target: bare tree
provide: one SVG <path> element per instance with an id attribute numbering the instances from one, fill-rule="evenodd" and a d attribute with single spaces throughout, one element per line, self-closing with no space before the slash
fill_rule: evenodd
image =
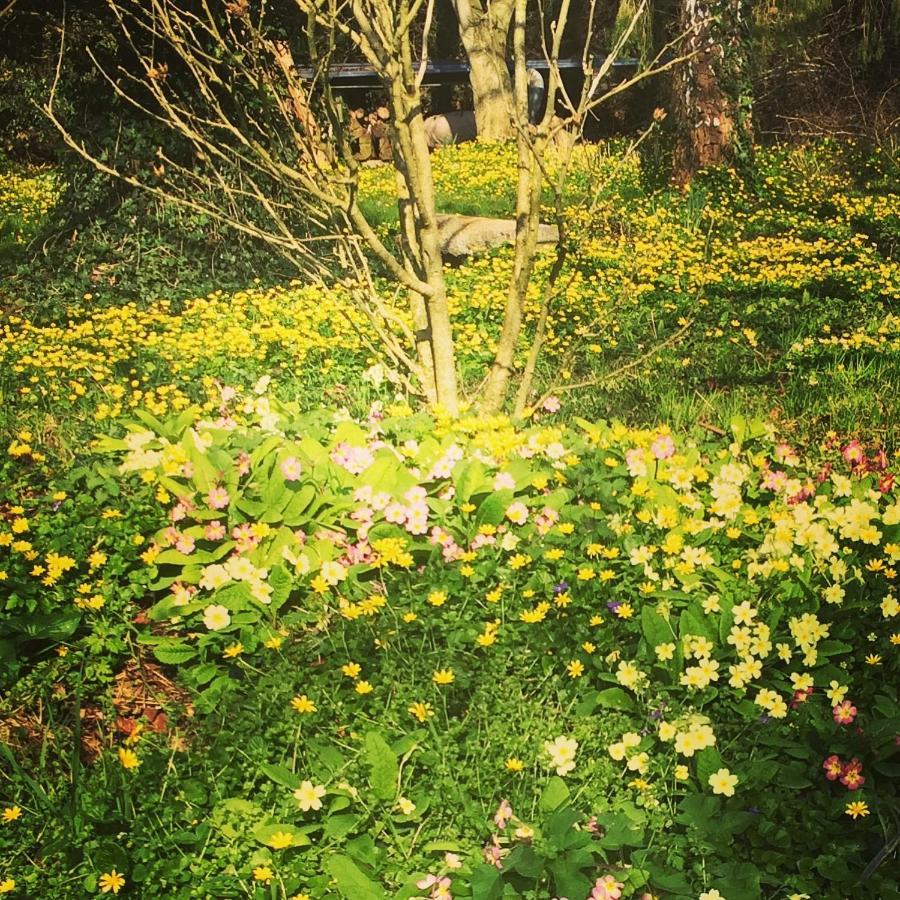
<path id="1" fill-rule="evenodd" d="M 456 416 L 460 401 L 453 334 L 447 299 L 433 179 L 421 103 L 425 56 L 412 45 L 411 28 L 419 15 L 431 23 L 432 0 L 292 0 L 281 7 L 304 15 L 295 48 L 303 37 L 314 75 L 297 70 L 290 45 L 269 18 L 271 4 L 251 7 L 250 0 L 230 0 L 223 13 L 210 0 L 107 0 L 139 65 L 104 72 L 113 91 L 171 129 L 174 142 L 191 148 L 190 158 L 161 146 L 148 176 L 115 168 L 73 137 L 55 109 L 55 86 L 44 109 L 69 146 L 104 172 L 215 219 L 260 240 L 293 262 L 307 277 L 344 293 L 369 319 L 365 336 L 373 350 L 385 353 L 403 374 L 407 388 Z M 515 132 L 518 162 L 515 253 L 496 356 L 482 384 L 480 407 L 492 413 L 505 403 L 522 335 L 524 299 L 535 259 L 542 190 L 548 178 L 547 162 L 555 146 L 553 190 L 561 239 L 542 311 L 544 320 L 565 258 L 567 243 L 562 193 L 577 130 L 597 104 L 676 60 L 647 69 L 603 92 L 600 88 L 610 70 L 612 56 L 595 72 L 585 40 L 583 89 L 574 97 L 565 91 L 557 63 L 570 3 L 564 0 L 543 49 L 549 65 L 546 110 L 539 124 L 528 124 L 525 48 L 526 0 L 514 0 L 514 103 L 507 113 Z M 379 75 L 388 92 L 400 231 L 399 248 L 381 238 L 360 207 L 359 163 L 354 159 L 347 130 L 348 115 L 327 81 L 328 66 L 338 38 L 350 41 Z M 540 346 L 539 335 L 529 357 L 517 407 L 523 409 Z M 407 314 L 393 300 L 406 297 Z"/>

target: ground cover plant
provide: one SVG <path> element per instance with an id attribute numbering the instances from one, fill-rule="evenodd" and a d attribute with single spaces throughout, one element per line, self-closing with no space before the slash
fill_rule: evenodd
<path id="1" fill-rule="evenodd" d="M 568 200 L 580 222 L 547 326 L 544 360 L 525 421 L 418 413 L 337 288 L 290 284 L 123 305 L 101 282 L 74 283 L 63 325 L 32 320 L 25 297 L 6 297 L 0 345 L 3 448 L 0 507 L 1 663 L 4 682 L 0 890 L 15 896 L 304 897 L 832 898 L 893 896 L 896 886 L 900 509 L 894 475 L 898 338 L 897 185 L 891 158 L 829 143 L 759 151 L 757 183 L 712 171 L 685 192 L 653 187 L 653 172 L 616 146 L 584 151 Z M 496 340 L 511 253 L 502 249 L 447 270 L 463 376 L 480 371 Z M 516 157 L 502 146 L 476 145 L 435 155 L 437 190 L 467 211 L 504 211 Z M 51 203 L 48 175 L 16 172 L 2 183 L 24 218 L 29 193 Z M 550 256 L 538 260 L 521 357 L 534 330 Z M 371 170 L 367 190 L 377 203 L 386 170 Z"/>

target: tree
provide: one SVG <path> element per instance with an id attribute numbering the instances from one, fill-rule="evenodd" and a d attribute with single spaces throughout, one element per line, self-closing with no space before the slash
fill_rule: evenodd
<path id="1" fill-rule="evenodd" d="M 677 143 L 674 165 L 675 181 L 687 183 L 700 168 L 734 161 L 742 151 L 749 152 L 752 131 L 746 39 L 747 17 L 746 0 L 678 0 L 677 13 L 673 23 L 686 61 L 673 70 L 672 106 L 677 128 Z"/>
<path id="2" fill-rule="evenodd" d="M 513 102 L 512 80 L 509 73 L 507 48 L 516 0 L 452 0 L 457 15 L 460 37 L 469 62 L 477 129 L 480 138 L 494 140 L 510 137 L 513 129 L 511 113 Z"/>
<path id="3" fill-rule="evenodd" d="M 79 142 L 59 116 L 53 90 L 44 109 L 68 145 L 100 171 L 226 224 L 271 246 L 309 278 L 339 289 L 367 315 L 370 329 L 365 336 L 374 351 L 386 354 L 401 371 L 408 390 L 456 415 L 460 407 L 456 360 L 444 275 L 433 180 L 421 100 L 424 51 L 416 52 L 411 35 L 418 16 L 431 22 L 431 0 L 295 0 L 291 3 L 251 5 L 250 0 L 230 0 L 223 13 L 208 0 L 106 0 L 124 34 L 135 62 L 104 73 L 110 86 L 122 99 L 171 130 L 174 145 L 192 149 L 186 157 L 162 146 L 140 171 L 118 169 Z M 515 131 L 518 163 L 514 268 L 506 296 L 500 340 L 479 399 L 483 411 L 500 410 L 508 392 L 522 331 L 523 305 L 534 262 L 543 186 L 554 196 L 561 235 L 552 282 L 561 269 L 567 249 L 562 192 L 574 142 L 565 140 L 556 152 L 556 178 L 547 186 L 546 158 L 562 130 L 584 123 L 587 113 L 610 95 L 653 73 L 650 67 L 604 94 L 598 90 L 612 60 L 595 72 L 588 60 L 581 94 L 563 97 L 562 117 L 555 116 L 561 83 L 557 61 L 568 14 L 569 0 L 563 0 L 544 51 L 549 64 L 546 111 L 538 124 L 528 124 L 525 45 L 526 0 L 514 0 L 514 101 L 507 113 Z M 347 112 L 328 84 L 328 65 L 340 40 L 349 41 L 379 75 L 388 93 L 399 224 L 398 248 L 381 238 L 359 203 L 359 166 L 350 149 Z M 524 409 L 542 339 L 540 322 L 517 395 L 517 411 Z M 312 69 L 298 70 L 293 57 L 303 46 Z M 406 295 L 407 316 L 392 302 L 391 295 Z M 544 296 L 540 321 L 545 323 L 551 295 Z"/>

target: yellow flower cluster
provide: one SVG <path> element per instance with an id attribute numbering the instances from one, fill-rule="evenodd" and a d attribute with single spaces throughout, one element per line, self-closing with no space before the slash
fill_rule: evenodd
<path id="1" fill-rule="evenodd" d="M 294 283 L 284 289 L 248 290 L 229 295 L 219 292 L 188 302 L 180 312 L 165 300 L 144 308 L 134 303 L 87 313 L 82 318 L 74 308 L 69 323 L 39 327 L 16 315 L 0 324 L 0 366 L 11 380 L 8 393 L 28 402 L 76 402 L 84 396 L 96 397 L 95 417 L 99 420 L 118 417 L 125 410 L 142 407 L 158 415 L 186 408 L 195 381 L 212 391 L 213 378 L 199 372 L 239 365 L 280 363 L 298 370 L 316 358 L 316 365 L 325 373 L 334 365 L 334 346 L 352 354 L 361 347 L 360 333 L 364 328 L 363 318 L 340 291 L 326 292 Z"/>

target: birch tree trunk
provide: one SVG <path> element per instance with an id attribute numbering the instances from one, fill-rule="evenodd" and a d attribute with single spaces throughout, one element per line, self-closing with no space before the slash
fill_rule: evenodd
<path id="1" fill-rule="evenodd" d="M 473 91 L 475 114 L 478 137 L 490 140 L 506 139 L 512 134 L 513 93 L 507 58 L 507 44 L 514 6 L 513 0 L 452 0 L 458 19 L 460 37 L 470 65 L 470 80 Z"/>
<path id="2" fill-rule="evenodd" d="M 676 28 L 684 39 L 679 52 L 692 56 L 674 71 L 672 104 L 678 128 L 674 173 L 676 183 L 688 183 L 700 168 L 734 161 L 739 139 L 744 140 L 749 131 L 749 110 L 741 110 L 742 99 L 739 95 L 739 73 L 743 66 L 744 0 L 681 0 Z"/>

